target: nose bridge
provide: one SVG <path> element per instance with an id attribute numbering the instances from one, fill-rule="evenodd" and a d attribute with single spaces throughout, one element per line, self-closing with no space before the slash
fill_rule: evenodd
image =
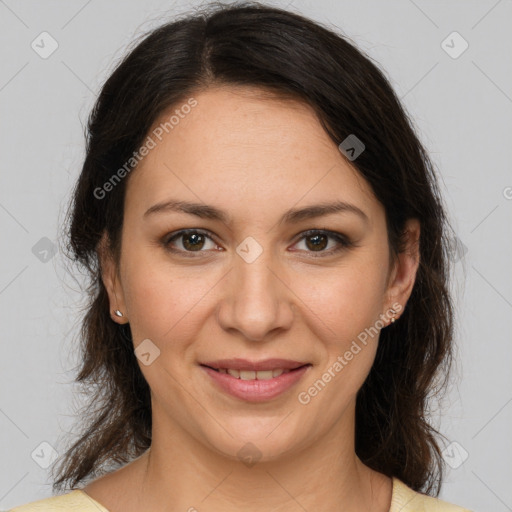
<path id="1" fill-rule="evenodd" d="M 236 251 L 238 257 L 234 259 L 236 284 L 235 289 L 235 306 L 240 318 L 244 318 L 255 323 L 268 324 L 276 314 L 277 302 L 275 277 L 270 269 L 272 264 L 271 250 L 268 246 L 265 250 L 254 238 L 250 237 L 239 244 Z"/>
<path id="2" fill-rule="evenodd" d="M 259 299 L 261 294 L 269 293 L 269 298 L 274 295 L 271 290 L 274 286 L 273 280 L 275 279 L 272 269 L 272 265 L 277 265 L 272 260 L 270 247 L 265 249 L 256 241 L 245 241 L 238 245 L 236 252 L 238 257 L 234 258 L 234 273 L 237 284 L 236 288 L 239 289 L 247 295 L 247 292 L 251 292 L 256 299 Z"/>
<path id="3" fill-rule="evenodd" d="M 248 237 L 237 246 L 233 261 L 233 270 L 230 274 L 230 283 L 228 296 L 224 297 L 219 313 L 219 321 L 224 329 L 235 329 L 241 332 L 245 338 L 252 340 L 260 340 L 265 338 L 269 332 L 279 327 L 288 328 L 293 316 L 286 287 L 275 274 L 279 274 L 279 262 L 273 258 L 273 250 L 269 247 L 264 248 L 254 237 Z"/>

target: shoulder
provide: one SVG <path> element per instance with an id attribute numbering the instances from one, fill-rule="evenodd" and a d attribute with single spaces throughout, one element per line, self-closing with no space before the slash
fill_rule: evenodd
<path id="1" fill-rule="evenodd" d="M 76 489 L 68 493 L 59 496 L 55 496 L 35 501 L 11 509 L 7 512 L 96 512 L 110 512 L 94 500 L 81 490 Z"/>
<path id="2" fill-rule="evenodd" d="M 395 477 L 393 480 L 393 489 L 391 507 L 389 512 L 472 512 L 467 509 L 415 491 L 410 488 L 400 480 Z"/>

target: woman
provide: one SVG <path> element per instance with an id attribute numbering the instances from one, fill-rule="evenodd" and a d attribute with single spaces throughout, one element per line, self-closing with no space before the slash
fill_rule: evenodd
<path id="1" fill-rule="evenodd" d="M 69 232 L 72 257 L 91 274 L 91 303 L 83 322 L 83 363 L 77 380 L 92 388 L 82 435 L 61 460 L 54 488 L 68 493 L 20 507 L 13 511 L 78 509 L 86 511 L 277 510 L 367 511 L 465 510 L 438 499 L 443 467 L 437 432 L 427 421 L 427 398 L 445 384 L 451 360 L 452 306 L 448 290 L 448 224 L 432 165 L 383 73 L 345 38 L 301 16 L 259 4 L 214 7 L 157 28 L 133 49 L 105 83 L 89 121 L 86 159 L 71 204 Z"/>

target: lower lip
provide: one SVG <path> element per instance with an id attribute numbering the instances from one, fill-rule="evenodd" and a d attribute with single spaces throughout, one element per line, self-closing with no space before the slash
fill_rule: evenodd
<path id="1" fill-rule="evenodd" d="M 298 382 L 311 365 L 307 365 L 276 377 L 266 380 L 259 380 L 255 379 L 249 380 L 244 380 L 233 377 L 226 373 L 222 373 L 205 366 L 201 366 L 223 391 L 237 398 L 248 401 L 255 402 L 263 402 L 274 398 L 288 390 Z"/>

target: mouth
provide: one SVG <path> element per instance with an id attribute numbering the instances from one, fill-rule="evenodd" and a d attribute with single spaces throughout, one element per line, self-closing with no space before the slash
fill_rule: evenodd
<path id="1" fill-rule="evenodd" d="M 264 402 L 277 397 L 290 389 L 301 380 L 313 364 L 295 361 L 276 359 L 259 362 L 253 362 L 237 359 L 239 360 L 227 360 L 205 363 L 201 363 L 200 366 L 210 378 L 209 380 L 215 385 L 215 389 L 220 390 L 229 395 L 245 401 L 256 402 Z"/>

